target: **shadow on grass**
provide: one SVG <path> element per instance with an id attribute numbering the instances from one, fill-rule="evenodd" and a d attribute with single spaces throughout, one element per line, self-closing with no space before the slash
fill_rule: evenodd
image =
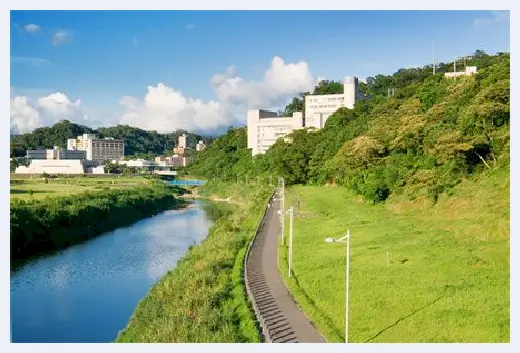
<path id="1" fill-rule="evenodd" d="M 429 303 L 414 311 L 407 315 L 400 318 L 394 323 L 393 324 L 388 326 L 364 342 L 365 343 L 367 343 L 373 340 L 382 334 L 389 329 L 394 327 L 402 321 L 412 316 L 429 307 L 433 305 L 438 301 L 444 297 L 444 295 L 442 295 L 435 299 Z"/>
<path id="2" fill-rule="evenodd" d="M 29 194 L 29 189 L 11 189 L 10 192 L 10 194 Z M 35 194 L 40 193 L 55 193 L 55 191 L 49 190 L 44 190 L 46 191 L 40 190 L 33 190 L 34 195 Z"/>

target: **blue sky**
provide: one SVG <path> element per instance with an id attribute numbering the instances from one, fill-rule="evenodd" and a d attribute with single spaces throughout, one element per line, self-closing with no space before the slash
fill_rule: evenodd
<path id="1" fill-rule="evenodd" d="M 183 97 L 198 99 L 204 104 L 213 99 L 227 106 L 232 103 L 221 101 L 230 95 L 222 91 L 219 96 L 210 81 L 215 74 L 224 72 L 232 64 L 236 69 L 231 76 L 238 76 L 244 81 L 262 82 L 264 74 L 275 56 L 281 57 L 286 64 L 306 61 L 310 74 L 330 79 L 340 79 L 347 75 L 355 75 L 362 78 L 380 73 L 389 74 L 402 67 L 430 64 L 434 40 L 438 61 L 448 61 L 455 57 L 473 53 L 477 49 L 483 49 L 490 53 L 509 50 L 509 13 L 485 11 L 208 11 L 177 12 L 173 11 L 11 11 L 11 96 L 27 96 L 33 106 L 42 116 L 41 107 L 35 106 L 36 99 L 61 91 L 71 102 L 80 99 L 80 110 L 99 123 L 114 125 L 125 111 L 119 101 L 125 96 L 133 97 L 138 101 L 132 111 L 145 121 L 148 107 L 143 101 L 149 87 L 162 83 L 167 87 L 182 92 Z M 188 113 L 186 109 L 192 107 L 187 103 L 178 124 L 204 129 L 205 124 L 191 124 L 194 119 L 208 119 L 209 114 Z M 293 92 L 280 92 L 281 101 L 270 96 L 264 103 L 281 105 Z M 40 118 L 40 124 L 53 122 L 46 109 L 47 119 Z M 236 117 L 228 122 L 243 121 L 245 117 Z M 235 103 L 239 98 L 236 91 L 231 101 Z M 251 100 L 243 97 L 247 107 Z M 233 114 L 226 108 L 226 115 Z"/>

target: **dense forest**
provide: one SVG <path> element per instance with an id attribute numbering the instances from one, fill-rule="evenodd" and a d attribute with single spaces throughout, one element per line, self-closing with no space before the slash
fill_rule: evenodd
<path id="1" fill-rule="evenodd" d="M 211 138 L 191 133 L 185 130 L 180 129 L 167 134 L 161 134 L 155 131 L 148 131 L 126 125 L 118 125 L 114 127 L 104 127 L 95 129 L 73 123 L 67 120 L 63 120 L 50 127 L 43 127 L 35 129 L 33 132 L 21 135 L 11 136 L 11 144 L 10 151 L 11 157 L 21 157 L 26 155 L 26 150 L 30 149 L 49 148 L 55 146 L 66 148 L 68 138 L 74 138 L 85 133 L 90 133 L 95 134 L 102 138 L 105 137 L 111 137 L 125 140 L 125 155 L 143 158 L 153 158 L 158 155 L 167 154 L 173 154 L 172 150 L 178 144 L 178 137 L 184 133 L 187 135 L 187 142 L 189 147 L 194 148 L 199 140 L 204 140 L 206 144 Z"/>
<path id="2" fill-rule="evenodd" d="M 192 174 L 201 177 L 233 180 L 243 177 L 283 176 L 287 184 L 335 184 L 348 187 L 372 202 L 383 201 L 392 194 L 401 194 L 411 198 L 427 195 L 435 201 L 441 193 L 446 192 L 465 178 L 480 171 L 509 165 L 510 131 L 510 53 L 491 55 L 479 50 L 457 63 L 457 71 L 464 70 L 464 64 L 478 66 L 478 74 L 470 77 L 445 78 L 443 73 L 454 69 L 453 63 L 439 64 L 434 75 L 432 67 L 401 69 L 392 75 L 379 75 L 367 78 L 366 83 L 360 83 L 359 89 L 371 98 L 357 102 L 352 110 L 341 108 L 332 115 L 321 130 L 306 129 L 296 130 L 285 139 L 280 139 L 263 155 L 251 157 L 251 151 L 247 149 L 247 128 L 232 128 L 224 135 L 216 139 L 209 148 L 199 154 L 188 170 Z M 313 90 L 315 95 L 342 92 L 342 83 L 325 80 Z M 304 92 L 290 102 L 281 113 L 286 114 L 303 110 Z M 393 94 L 388 94 L 389 89 L 393 89 Z"/>

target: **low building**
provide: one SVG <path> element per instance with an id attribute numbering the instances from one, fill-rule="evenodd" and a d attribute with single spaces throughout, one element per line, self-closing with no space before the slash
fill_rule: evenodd
<path id="1" fill-rule="evenodd" d="M 50 160 L 54 159 L 65 160 L 71 160 L 75 159 L 82 160 L 86 159 L 86 151 L 74 150 L 69 150 L 61 149 L 55 146 L 54 149 L 38 150 L 26 150 L 26 157 L 28 160 L 43 159 Z"/>
<path id="2" fill-rule="evenodd" d="M 205 145 L 202 140 L 198 142 L 196 146 L 196 151 L 200 151 L 204 150 L 206 146 Z"/>
<path id="3" fill-rule="evenodd" d="M 135 159 L 137 160 L 119 161 L 118 160 L 118 164 L 123 165 L 125 165 L 129 167 L 144 168 L 150 168 L 155 166 L 158 164 L 155 162 L 142 159 Z"/>
<path id="4" fill-rule="evenodd" d="M 247 148 L 251 149 L 253 156 L 264 152 L 275 143 L 278 138 L 283 137 L 297 129 L 303 128 L 303 114 L 300 112 L 293 113 L 293 117 L 280 117 L 277 113 L 269 111 L 256 109 L 247 111 L 247 130 L 248 135 L 247 140 Z"/>
<path id="5" fill-rule="evenodd" d="M 75 159 L 33 159 L 28 166 L 20 166 L 15 169 L 15 174 L 44 174 L 42 173 L 51 174 L 83 174 L 88 173 L 103 174 L 104 170 L 103 167 L 96 167 L 92 161 Z"/>
<path id="6" fill-rule="evenodd" d="M 469 66 L 465 68 L 465 71 L 461 71 L 457 72 L 456 71 L 452 72 L 448 72 L 444 73 L 444 76 L 447 78 L 451 78 L 463 76 L 471 76 L 475 74 L 477 74 L 477 67 L 475 66 Z"/>

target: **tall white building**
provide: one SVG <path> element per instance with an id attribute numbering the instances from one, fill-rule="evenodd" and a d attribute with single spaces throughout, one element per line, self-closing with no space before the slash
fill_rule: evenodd
<path id="1" fill-rule="evenodd" d="M 96 137 L 96 135 L 88 134 L 84 134 L 74 139 L 67 139 L 67 150 L 82 150 L 86 151 L 86 159 L 99 162 L 106 160 L 116 160 L 124 157 L 124 140 L 111 138 L 105 138 L 101 139 Z"/>
<path id="2" fill-rule="evenodd" d="M 277 139 L 286 135 L 297 129 L 303 128 L 303 114 L 299 112 L 294 113 L 292 117 L 279 117 L 277 113 L 264 110 L 249 110 L 247 113 L 247 126 L 248 130 L 247 147 L 252 149 L 252 156 L 263 153 L 275 143 Z"/>
<path id="3" fill-rule="evenodd" d="M 346 77 L 344 81 L 344 90 L 342 94 L 318 95 L 309 95 L 305 96 L 305 127 L 313 127 L 319 129 L 324 127 L 327 119 L 336 111 L 341 107 L 345 107 L 352 110 L 356 101 L 363 98 L 357 89 L 358 83 L 357 77 Z"/>
<path id="4" fill-rule="evenodd" d="M 187 138 L 186 134 L 182 134 L 184 135 L 179 136 L 178 141 L 178 147 L 185 149 L 187 146 Z"/>

